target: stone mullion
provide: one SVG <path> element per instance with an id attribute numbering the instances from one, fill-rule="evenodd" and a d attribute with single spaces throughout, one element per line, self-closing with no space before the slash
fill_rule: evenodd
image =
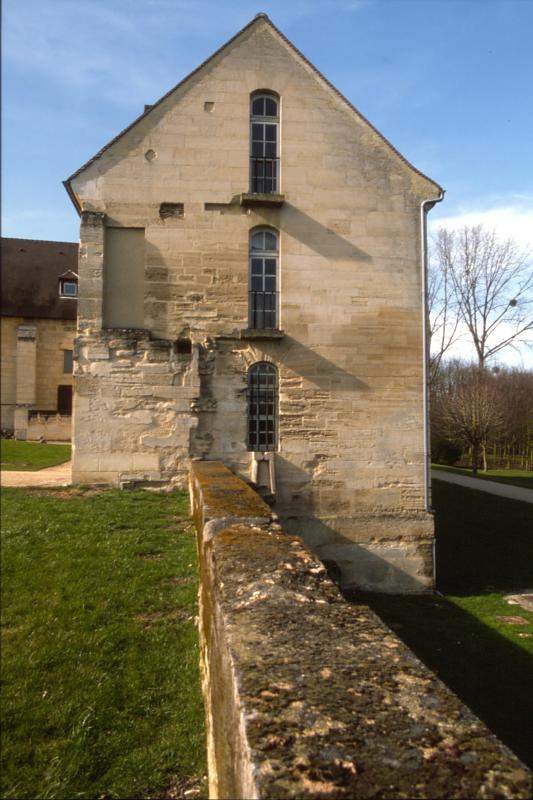
<path id="1" fill-rule="evenodd" d="M 26 439 L 28 424 L 29 410 L 34 407 L 36 400 L 36 339 L 37 335 L 36 326 L 32 324 L 23 324 L 18 327 L 17 334 L 16 387 L 16 407 L 14 417 L 14 431 L 16 439 Z"/>

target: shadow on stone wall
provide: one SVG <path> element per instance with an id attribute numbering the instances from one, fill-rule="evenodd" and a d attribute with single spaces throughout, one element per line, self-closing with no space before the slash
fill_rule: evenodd
<path id="1" fill-rule="evenodd" d="M 384 540 L 377 542 L 355 542 L 339 533 L 330 525 L 314 516 L 280 516 L 281 525 L 289 534 L 300 536 L 325 565 L 331 578 L 345 591 L 372 591 L 390 593 L 420 593 L 431 590 L 425 568 L 431 542 L 415 542 L 409 543 L 399 540 Z"/>
<path id="2" fill-rule="evenodd" d="M 348 240 L 290 203 L 285 202 L 279 216 L 279 226 L 281 230 L 299 241 L 307 247 L 313 250 L 319 255 L 330 260 L 371 262 L 373 259 L 371 255 Z"/>
<path id="3" fill-rule="evenodd" d="M 385 512 L 369 512 L 358 517 L 350 517 L 350 511 L 337 504 L 336 512 L 339 516 L 339 524 L 347 528 L 352 527 L 351 536 L 344 535 L 335 528 L 333 521 L 317 516 L 314 500 L 312 467 L 307 471 L 276 453 L 276 476 L 281 489 L 275 509 L 285 530 L 292 535 L 300 535 L 327 567 L 331 577 L 345 589 L 358 589 L 370 591 L 417 593 L 431 589 L 432 563 L 432 540 L 428 537 L 410 540 L 405 528 L 417 522 L 416 518 Z"/>
<path id="4" fill-rule="evenodd" d="M 282 342 L 276 345 L 269 344 L 268 348 L 265 343 L 264 349 L 280 366 L 297 372 L 297 376 L 312 383 L 321 390 L 342 389 L 349 391 L 370 391 L 369 385 L 347 370 L 308 347 L 298 340 L 286 334 Z"/>
<path id="5" fill-rule="evenodd" d="M 278 342 L 265 341 L 261 343 L 261 351 L 282 369 L 293 371 L 295 376 L 282 374 L 282 378 L 300 378 L 313 384 L 320 390 L 328 391 L 333 389 L 357 392 L 364 392 L 372 390 L 369 385 L 355 375 L 291 336 L 284 334 L 283 339 Z"/>

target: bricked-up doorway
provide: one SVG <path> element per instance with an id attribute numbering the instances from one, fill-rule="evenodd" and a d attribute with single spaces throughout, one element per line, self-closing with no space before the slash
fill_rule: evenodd
<path id="1" fill-rule="evenodd" d="M 57 410 L 60 415 L 70 416 L 72 413 L 72 386 L 68 385 L 59 385 L 57 392 Z"/>

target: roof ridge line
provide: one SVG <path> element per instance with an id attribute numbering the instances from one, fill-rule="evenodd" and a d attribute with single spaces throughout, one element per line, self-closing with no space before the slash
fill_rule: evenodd
<path id="1" fill-rule="evenodd" d="M 2 236 L 0 239 L 2 241 L 13 241 L 36 242 L 40 242 L 50 244 L 65 244 L 70 245 L 79 246 L 79 242 L 66 241 L 62 240 L 52 240 L 38 239 L 23 237 L 18 237 Z"/>
<path id="2" fill-rule="evenodd" d="M 265 14 L 258 14 L 228 40 L 182 79 L 153 104 L 152 104 L 136 118 L 125 128 L 106 144 L 92 157 L 67 178 L 63 183 L 76 208 L 81 212 L 81 210 L 70 185 L 70 182 L 102 155 L 108 149 L 119 139 L 128 132 L 140 121 L 162 103 L 173 93 L 189 80 L 228 47 L 249 28 L 260 20 L 264 20 L 274 27 L 269 17 Z"/>
<path id="3" fill-rule="evenodd" d="M 328 79 L 294 44 L 265 14 L 267 20 L 271 26 L 285 43 L 310 67 L 339 98 L 347 104 L 349 108 L 369 126 L 399 157 L 403 162 L 419 175 L 433 184 L 442 192 L 445 190 L 435 181 L 416 167 L 401 153 L 379 129 L 375 127 L 369 119 Z"/>

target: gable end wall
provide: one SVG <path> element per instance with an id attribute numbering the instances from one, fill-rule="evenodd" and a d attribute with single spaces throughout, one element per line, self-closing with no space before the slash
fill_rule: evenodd
<path id="1" fill-rule="evenodd" d="M 220 459 L 243 476 L 250 477 L 250 455 L 246 449 L 246 370 L 256 360 L 272 361 L 279 370 L 279 451 L 276 457 L 277 509 L 289 528 L 304 534 L 323 558 L 340 564 L 346 583 L 364 584 L 364 572 L 371 587 L 411 590 L 432 585 L 432 520 L 424 511 L 423 370 L 420 202 L 439 195 L 434 185 L 414 171 L 302 63 L 267 24 L 257 24 L 164 101 L 71 182 L 85 210 L 81 224 L 79 325 L 74 470 L 76 480 L 181 482 L 190 457 Z M 101 329 L 105 289 L 105 227 L 144 228 L 144 324 L 138 332 Z M 249 94 L 259 88 L 270 88 L 281 96 L 281 173 L 285 204 L 276 209 L 241 207 L 234 199 L 248 188 Z M 280 324 L 285 337 L 272 341 L 243 341 L 239 332 L 247 327 L 248 241 L 250 229 L 267 223 L 280 231 Z M 184 215 L 160 215 L 162 204 L 183 204 Z M 177 339 L 192 340 L 191 356 L 178 355 Z"/>

